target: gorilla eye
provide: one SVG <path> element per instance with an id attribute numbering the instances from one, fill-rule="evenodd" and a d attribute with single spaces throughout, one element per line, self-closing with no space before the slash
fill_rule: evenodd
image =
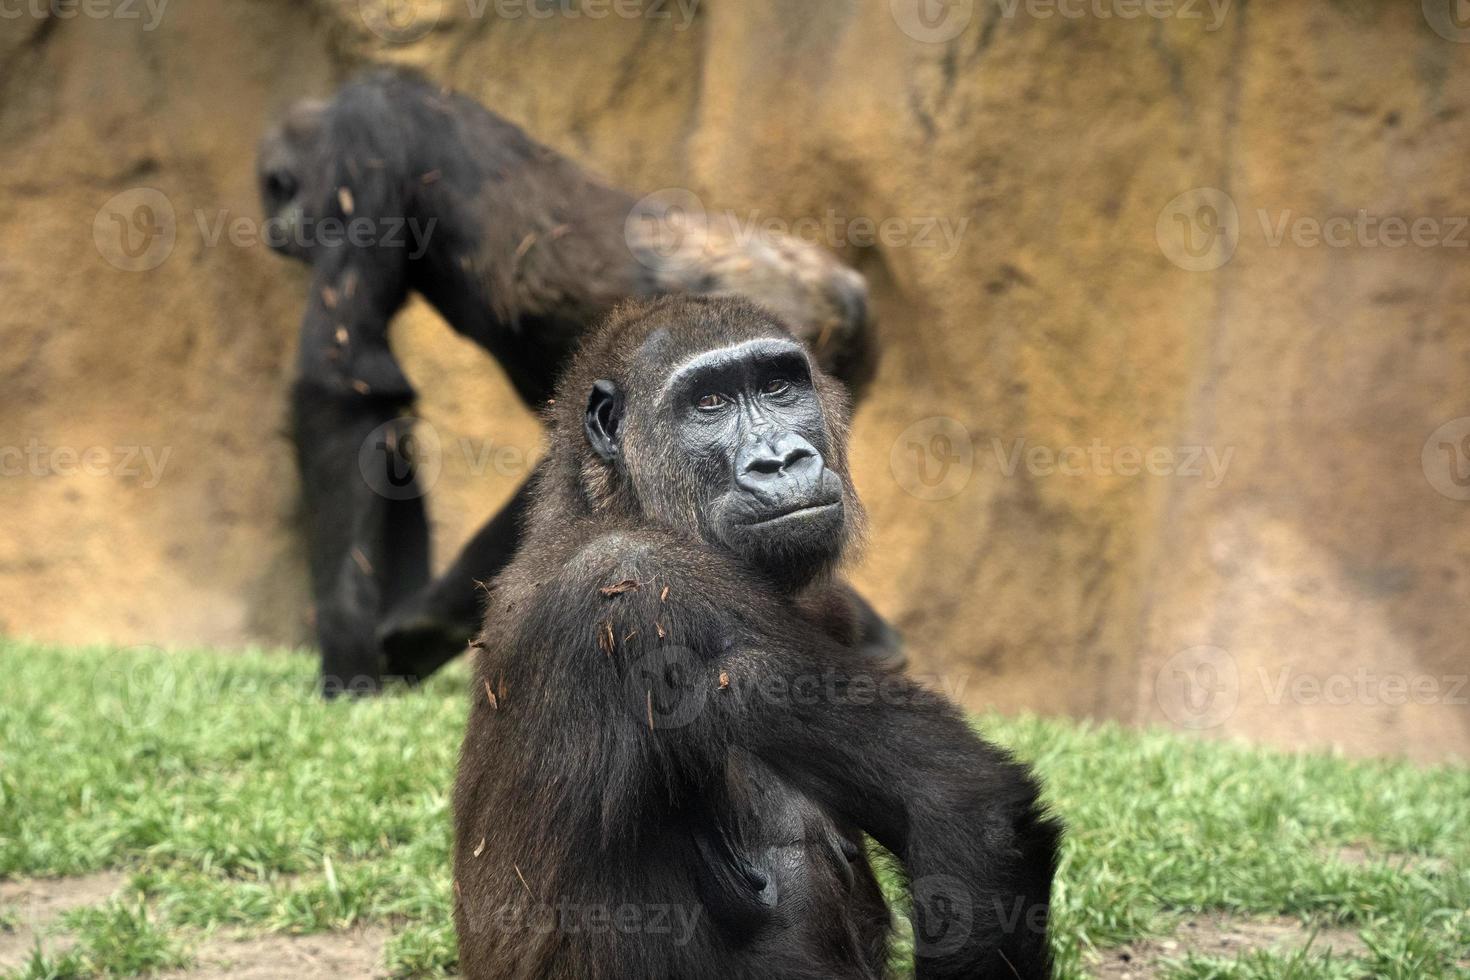
<path id="1" fill-rule="evenodd" d="M 268 174 L 266 180 L 268 193 L 274 198 L 283 200 L 294 196 L 296 188 L 296 182 L 290 174 L 280 170 L 275 170 Z"/>
<path id="2" fill-rule="evenodd" d="M 792 387 L 791 382 L 785 379 L 780 378 L 776 378 L 767 382 L 762 389 L 764 394 L 775 396 L 787 393 Z"/>
<path id="3" fill-rule="evenodd" d="M 727 404 L 727 399 L 722 395 L 714 393 L 703 395 L 697 402 L 697 407 L 702 411 L 715 411 Z"/>

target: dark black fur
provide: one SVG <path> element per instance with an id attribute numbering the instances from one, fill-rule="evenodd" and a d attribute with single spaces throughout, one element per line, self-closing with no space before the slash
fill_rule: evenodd
<path id="1" fill-rule="evenodd" d="M 800 595 L 823 585 L 861 513 L 846 472 L 846 404 L 839 387 L 809 365 L 792 392 L 765 377 L 779 368 L 749 363 L 752 425 L 700 412 L 738 411 L 696 391 L 657 396 L 673 367 L 704 351 L 786 334 L 775 320 L 746 303 L 671 297 L 624 309 L 592 338 L 567 373 L 550 420 L 550 454 L 536 482 L 524 546 L 492 588 L 456 792 L 455 913 L 466 980 L 621 980 L 625 978 L 877 978 L 883 976 L 889 921 L 860 841 L 867 832 L 895 855 L 909 876 L 915 901 L 919 977 L 1041 978 L 1050 974 L 1046 926 L 1060 827 L 1042 814 L 1029 770 L 977 737 L 954 706 L 893 670 L 856 660 L 802 608 Z M 825 510 L 780 526 L 794 543 L 773 563 L 775 540 L 728 539 L 706 509 L 733 491 L 718 452 L 688 449 L 732 432 L 723 458 L 739 460 L 741 443 L 780 446 L 786 419 L 841 484 L 842 527 L 833 527 Z M 764 517 L 831 494 L 811 475 L 802 486 L 771 494 Z M 675 909 L 684 931 L 654 929 L 656 913 Z"/>
<path id="2" fill-rule="evenodd" d="M 429 536 L 421 501 L 391 502 L 377 494 L 359 474 L 359 449 L 374 430 L 405 413 L 416 394 L 388 346 L 388 322 L 413 290 L 425 296 L 456 330 L 494 355 L 525 402 L 539 409 L 574 347 L 592 324 L 625 298 L 684 292 L 744 295 L 775 309 L 814 349 L 822 363 L 855 389 L 874 369 L 864 282 L 817 247 L 789 239 L 745 244 L 715 229 L 638 218 L 632 196 L 597 182 L 572 163 L 475 102 L 411 75 L 378 71 L 344 87 L 330 102 L 301 102 L 263 139 L 257 169 L 274 248 L 312 265 L 314 274 L 301 332 L 298 379 L 293 391 L 293 431 L 303 483 L 317 621 L 328 687 L 355 678 L 371 689 L 384 673 L 422 678 L 463 649 L 479 618 L 477 582 L 494 576 L 516 549 L 526 502 L 525 488 L 478 534 L 440 581 L 428 581 Z M 852 597 L 870 644 L 895 653 L 896 638 L 869 607 Z M 380 465 L 403 485 L 413 482 L 413 460 L 397 446 L 386 445 Z"/>

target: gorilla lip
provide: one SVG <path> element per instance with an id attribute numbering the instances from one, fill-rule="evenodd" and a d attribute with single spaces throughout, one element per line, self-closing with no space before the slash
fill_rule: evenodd
<path id="1" fill-rule="evenodd" d="M 750 527 L 768 525 L 794 518 L 797 519 L 843 507 L 841 500 L 829 503 L 803 506 L 769 517 L 754 521 L 748 522 L 744 525 Z"/>

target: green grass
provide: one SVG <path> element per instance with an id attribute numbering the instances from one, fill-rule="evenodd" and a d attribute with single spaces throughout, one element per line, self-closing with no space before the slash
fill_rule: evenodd
<path id="1" fill-rule="evenodd" d="M 449 865 L 451 827 L 448 797 L 466 709 L 465 671 L 453 670 L 423 690 L 360 703 L 321 704 L 312 694 L 313 662 L 308 656 L 60 649 L 0 640 L 0 879 L 125 870 L 130 894 L 68 916 L 65 927 L 77 942 L 65 951 L 45 939 L 22 978 L 139 975 L 187 962 L 197 937 L 222 926 L 257 932 L 312 933 L 373 921 L 392 925 L 388 966 L 400 975 L 430 975 L 454 968 Z M 1354 958 L 1319 950 L 1252 953 L 1228 960 L 1183 955 L 1164 971 L 1170 978 L 1470 977 L 1470 770 L 1280 754 L 1169 735 L 1030 718 L 986 718 L 983 730 L 1036 764 L 1069 831 L 1053 905 L 1059 977 L 1086 977 L 1085 951 L 1168 933 L 1181 917 L 1201 912 L 1293 916 L 1318 927 L 1350 927 L 1366 948 Z M 1333 856 L 1344 846 L 1362 847 L 1384 860 L 1344 863 Z M 17 919 L 0 908 L 0 929 Z"/>

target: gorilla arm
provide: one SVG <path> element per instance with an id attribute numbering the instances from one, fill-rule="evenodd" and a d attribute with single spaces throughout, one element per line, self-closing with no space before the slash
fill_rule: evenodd
<path id="1" fill-rule="evenodd" d="M 460 842 L 458 874 L 468 897 L 486 898 L 473 887 L 478 865 L 466 853 L 483 835 L 505 843 L 506 812 L 529 809 L 543 826 L 527 840 L 581 841 L 607 852 L 658 832 L 659 814 L 677 813 L 679 801 L 705 798 L 735 751 L 749 752 L 834 815 L 868 832 L 900 859 L 916 886 L 916 920 L 919 978 L 1048 976 L 1045 919 L 1056 830 L 1036 809 L 1036 788 L 1022 767 L 975 735 L 953 707 L 897 673 L 864 666 L 733 561 L 660 531 L 606 534 L 586 545 L 563 567 L 531 541 L 507 581 L 546 584 L 493 595 L 480 676 L 457 799 L 460 825 L 478 828 Z M 506 786 L 497 772 L 529 773 L 535 784 Z"/>

